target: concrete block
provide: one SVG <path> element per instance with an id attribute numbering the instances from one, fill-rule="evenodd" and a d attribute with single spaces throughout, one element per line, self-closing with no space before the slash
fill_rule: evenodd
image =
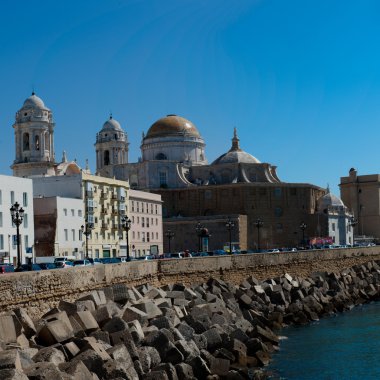
<path id="1" fill-rule="evenodd" d="M 67 357 L 70 359 L 76 356 L 80 351 L 79 347 L 73 342 L 68 342 L 63 345 L 64 352 L 65 351 Z"/>
<path id="2" fill-rule="evenodd" d="M 128 323 L 129 330 L 133 338 L 136 343 L 139 342 L 144 339 L 144 333 L 141 326 L 140 322 L 138 320 L 134 320 L 134 321 Z"/>
<path id="3" fill-rule="evenodd" d="M 133 306 L 128 306 L 124 309 L 122 319 L 127 322 L 130 322 L 134 320 L 138 320 L 143 326 L 146 323 L 147 319 L 147 314 L 143 311 Z"/>
<path id="4" fill-rule="evenodd" d="M 65 357 L 64 353 L 60 350 L 54 347 L 45 347 L 41 349 L 40 349 L 36 355 L 34 355 L 32 359 L 35 363 L 40 362 L 47 362 L 52 363 L 57 366 L 61 363 L 65 362 Z"/>
<path id="5" fill-rule="evenodd" d="M 0 315 L 0 341 L 2 341 L 7 344 L 10 343 L 16 343 L 17 341 L 17 336 L 16 327 L 14 321 L 14 317 L 11 315 Z"/>
<path id="6" fill-rule="evenodd" d="M 133 366 L 133 362 L 130 354 L 127 348 L 124 344 L 117 344 L 117 345 L 108 349 L 107 352 L 113 360 L 120 362 L 122 362 L 126 368 L 132 367 Z"/>
<path id="7" fill-rule="evenodd" d="M 34 323 L 27 312 L 24 308 L 18 308 L 13 310 L 17 318 L 21 324 L 23 328 L 25 336 L 29 338 L 36 334 L 36 328 Z"/>
<path id="8" fill-rule="evenodd" d="M 169 380 L 179 380 L 175 367 L 170 363 L 161 363 L 161 364 L 153 368 L 153 371 L 160 370 L 164 370 L 166 373 Z"/>
<path id="9" fill-rule="evenodd" d="M 213 328 L 206 331 L 202 334 L 206 339 L 207 343 L 207 349 L 210 351 L 214 350 L 218 348 L 222 345 L 222 340 L 221 336 L 217 330 L 218 329 Z"/>
<path id="10" fill-rule="evenodd" d="M 67 374 L 72 376 L 75 380 L 85 380 L 92 379 L 92 374 L 84 364 L 82 361 L 72 361 L 74 362 L 63 363 L 59 365 L 60 372 L 61 371 L 67 373 Z"/>
<path id="11" fill-rule="evenodd" d="M 87 311 L 79 311 L 73 315 L 73 318 L 79 323 L 82 328 L 87 334 L 97 330 L 99 329 L 99 326 L 93 315 L 92 315 L 90 311 L 86 310 Z"/>
<path id="12" fill-rule="evenodd" d="M 178 363 L 180 364 L 176 364 L 175 367 L 177 373 L 178 379 L 183 380 L 195 379 L 194 378 L 193 368 L 188 364 L 186 363 Z"/>
<path id="13" fill-rule="evenodd" d="M 0 370 L 0 379 L 5 380 L 28 380 L 28 378 L 21 370 L 13 369 L 15 368 L 11 368 L 7 369 L 4 369 Z"/>
<path id="14" fill-rule="evenodd" d="M 126 321 L 125 320 L 121 318 L 116 316 L 117 317 L 114 317 L 109 321 L 103 325 L 102 329 L 103 331 L 107 331 L 110 334 L 120 331 L 124 331 L 128 329 L 128 325 Z"/>
<path id="15" fill-rule="evenodd" d="M 132 360 L 134 360 L 138 359 L 138 355 L 137 351 L 136 346 L 131 335 L 128 331 L 120 331 L 110 335 L 110 339 L 113 346 L 115 346 L 119 344 L 124 344 L 127 348 L 129 353 L 130 353 Z"/>
<path id="16" fill-rule="evenodd" d="M 99 326 L 102 326 L 111 319 L 115 316 L 119 316 L 120 313 L 121 315 L 121 311 L 116 304 L 112 302 L 109 302 L 105 305 L 103 305 L 99 307 L 93 312 L 92 313 Z"/>
<path id="17" fill-rule="evenodd" d="M 58 305 L 58 309 L 61 311 L 65 311 L 67 314 L 69 316 L 77 312 L 78 311 L 78 307 L 75 303 L 66 301 L 61 299 Z"/>
<path id="18" fill-rule="evenodd" d="M 53 363 L 43 362 L 39 362 L 32 365 L 24 370 L 24 374 L 30 379 L 37 380 L 67 380 L 67 374 L 61 372 Z"/>
<path id="19" fill-rule="evenodd" d="M 213 358 L 211 361 L 210 367 L 210 371 L 212 374 L 216 374 L 220 376 L 227 376 L 228 373 L 230 369 L 230 362 L 228 359 L 218 358 Z"/>
<path id="20" fill-rule="evenodd" d="M 100 342 L 89 340 L 84 346 L 81 350 L 81 352 L 85 352 L 89 350 L 91 350 L 95 352 L 99 358 L 100 358 L 104 361 L 112 359 L 104 347 Z"/>
<path id="21" fill-rule="evenodd" d="M 12 349 L 8 350 L 0 351 L 0 369 L 13 369 L 22 370 L 21 362 L 19 353 L 17 349 Z"/>
<path id="22" fill-rule="evenodd" d="M 162 312 L 158 306 L 150 300 L 142 300 L 137 303 L 133 303 L 133 307 L 145 313 L 148 320 L 155 318 L 162 315 Z"/>
<path id="23" fill-rule="evenodd" d="M 77 306 L 77 310 L 80 311 L 87 311 L 85 310 L 92 312 L 96 310 L 94 301 L 90 300 L 78 300 L 74 302 Z"/>
<path id="24" fill-rule="evenodd" d="M 74 315 L 70 315 L 69 317 L 69 321 L 73 331 L 74 336 L 78 338 L 84 338 L 86 335 L 80 323 L 74 317 Z"/>
<path id="25" fill-rule="evenodd" d="M 188 364 L 192 367 L 194 375 L 197 379 L 206 379 L 211 373 L 209 368 L 204 360 L 199 356 L 197 356 L 188 362 Z"/>
<path id="26" fill-rule="evenodd" d="M 44 345 L 52 345 L 56 343 L 61 343 L 66 341 L 70 339 L 74 336 L 73 330 L 69 328 L 67 324 L 61 320 L 53 320 L 46 323 L 41 329 L 38 333 L 37 337 L 40 342 Z"/>
<path id="27" fill-rule="evenodd" d="M 116 284 L 112 286 L 113 299 L 114 301 L 119 303 L 123 303 L 127 302 L 130 298 L 130 295 L 128 291 L 129 290 L 127 286 L 124 284 Z M 107 291 L 105 291 L 105 294 L 107 294 Z"/>

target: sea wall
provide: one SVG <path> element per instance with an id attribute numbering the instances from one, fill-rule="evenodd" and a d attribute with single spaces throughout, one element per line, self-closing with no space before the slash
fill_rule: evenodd
<path id="1" fill-rule="evenodd" d="M 373 260 L 380 260 L 380 247 L 372 247 L 329 250 L 320 250 L 299 252 L 254 254 L 167 260 L 139 261 L 109 265 L 97 265 L 90 267 L 82 267 L 57 270 L 8 274 L 0 276 L 0 310 L 11 310 L 17 307 L 25 307 L 33 315 L 40 315 L 63 299 L 71 301 L 77 298 L 85 292 L 116 284 L 122 283 L 133 286 L 148 283 L 155 286 L 181 282 L 187 285 L 201 283 L 211 277 L 238 284 L 251 274 L 260 280 L 277 277 L 285 273 L 295 276 L 306 277 L 316 271 L 338 272 L 344 269 Z"/>

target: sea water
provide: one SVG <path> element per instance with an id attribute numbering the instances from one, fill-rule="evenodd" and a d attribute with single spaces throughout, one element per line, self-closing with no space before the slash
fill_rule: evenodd
<path id="1" fill-rule="evenodd" d="M 273 355 L 273 359 L 268 369 L 273 375 L 272 379 L 300 379 L 304 380 L 311 379 L 327 379 L 335 380 L 358 379 L 362 380 L 373 379 L 380 379 L 380 301 L 366 305 L 359 306 L 348 312 L 338 314 L 331 317 L 325 318 L 306 326 L 284 328 L 280 333 L 283 337 L 280 343 L 280 351 Z"/>

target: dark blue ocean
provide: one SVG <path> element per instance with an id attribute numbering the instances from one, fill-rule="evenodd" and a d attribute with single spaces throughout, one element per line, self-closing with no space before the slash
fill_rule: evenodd
<path id="1" fill-rule="evenodd" d="M 280 342 L 280 351 L 274 355 L 268 370 L 274 373 L 273 379 L 305 380 L 310 379 L 332 379 L 336 380 L 357 379 L 363 380 L 372 379 L 380 379 L 380 301 L 368 305 L 360 306 L 350 311 L 331 317 L 326 318 L 307 326 L 286 328 L 281 331 L 280 335 L 288 337 Z"/>

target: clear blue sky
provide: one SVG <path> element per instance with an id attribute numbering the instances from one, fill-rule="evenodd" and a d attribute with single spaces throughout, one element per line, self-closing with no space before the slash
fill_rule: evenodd
<path id="1" fill-rule="evenodd" d="M 189 118 L 198 128 L 206 142 L 206 153 L 209 163 L 230 148 L 233 127 L 237 126 L 242 148 L 262 161 L 277 165 L 279 177 L 286 182 L 307 182 L 325 187 L 328 182 L 337 195 L 339 178 L 346 175 L 351 167 L 357 168 L 360 174 L 379 173 L 380 143 L 380 1 L 368 1 L 198 0 L 154 0 L 150 1 L 104 0 L 27 1 L 2 0 L 0 18 L 0 63 L 1 103 L 0 174 L 12 174 L 9 168 L 14 158 L 14 140 L 12 126 L 16 112 L 33 89 L 53 111 L 56 123 L 55 137 L 56 159 L 60 160 L 64 149 L 70 159 L 76 158 L 82 167 L 89 158 L 91 170 L 95 170 L 94 138 L 111 112 L 127 132 L 130 144 L 130 161 L 135 162 L 140 154 L 141 135 L 155 120 L 171 112 Z"/>

